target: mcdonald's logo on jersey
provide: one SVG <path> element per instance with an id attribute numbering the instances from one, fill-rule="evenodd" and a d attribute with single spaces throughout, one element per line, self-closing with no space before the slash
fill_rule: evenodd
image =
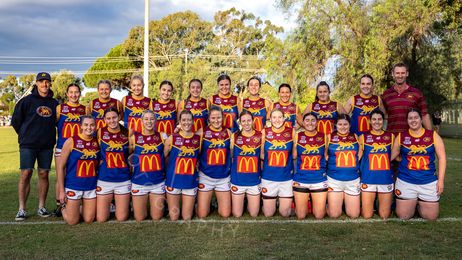
<path id="1" fill-rule="evenodd" d="M 175 166 L 176 164 L 175 170 L 176 174 L 189 175 L 193 175 L 195 171 L 196 159 L 197 158 L 189 158 L 181 157 L 177 157 L 176 159 Z"/>
<path id="2" fill-rule="evenodd" d="M 128 128 L 131 129 L 132 129 L 137 132 L 142 132 L 142 125 L 141 118 L 133 117 L 129 117 L 128 122 L 129 120 Z"/>
<path id="3" fill-rule="evenodd" d="M 168 134 L 173 133 L 174 127 L 174 120 L 160 120 L 156 122 L 158 123 L 157 128 L 158 132 L 163 132 Z"/>
<path id="4" fill-rule="evenodd" d="M 145 155 L 140 155 L 140 171 L 143 172 L 160 171 L 161 169 L 161 161 L 160 154 L 149 154 Z"/>
<path id="5" fill-rule="evenodd" d="M 369 117 L 370 116 L 358 116 L 358 130 L 361 132 L 366 132 L 370 130 Z"/>
<path id="6" fill-rule="evenodd" d="M 349 168 L 356 167 L 356 151 L 337 151 L 335 152 L 336 158 L 336 167 L 341 168 Z"/>
<path id="7" fill-rule="evenodd" d="M 303 170 L 320 170 L 320 166 L 321 156 L 319 155 L 301 155 L 301 162 L 300 169 Z"/>
<path id="8" fill-rule="evenodd" d="M 76 173 L 77 177 L 85 178 L 90 177 L 95 177 L 96 175 L 95 161 L 93 160 L 78 160 L 77 167 L 77 171 Z"/>
<path id="9" fill-rule="evenodd" d="M 69 123 L 65 122 L 63 126 L 63 130 L 62 134 L 63 138 L 68 138 L 73 136 L 78 133 L 79 133 L 80 127 L 78 123 Z"/>
<path id="10" fill-rule="evenodd" d="M 208 149 L 207 152 L 207 164 L 213 166 L 225 165 L 226 157 L 226 149 L 224 148 L 220 148 L 222 149 Z"/>
<path id="11" fill-rule="evenodd" d="M 268 153 L 269 160 L 268 161 L 268 166 L 275 167 L 284 167 L 287 165 L 288 155 L 288 151 L 283 151 L 273 150 L 269 150 Z"/>
<path id="12" fill-rule="evenodd" d="M 333 132 L 333 123 L 329 120 L 318 120 L 318 125 L 317 130 L 322 133 L 329 134 Z"/>
<path id="13" fill-rule="evenodd" d="M 97 129 L 105 127 L 106 125 L 105 121 L 102 119 L 96 118 L 96 127 Z"/>
<path id="14" fill-rule="evenodd" d="M 408 169 L 411 170 L 429 170 L 429 166 L 430 162 L 429 156 L 407 156 L 408 164 Z"/>
<path id="15" fill-rule="evenodd" d="M 258 171 L 258 164 L 257 166 L 258 161 L 258 157 L 256 156 L 250 156 L 252 157 L 246 156 L 238 156 L 237 159 L 237 164 L 238 162 L 237 172 L 242 173 L 257 173 Z"/>
<path id="16" fill-rule="evenodd" d="M 106 152 L 107 164 L 108 168 L 111 169 L 115 169 L 126 168 L 127 166 L 124 156 L 125 155 L 121 152 Z"/>
<path id="17" fill-rule="evenodd" d="M 263 129 L 263 117 L 261 116 L 255 116 L 253 121 L 254 127 L 255 130 L 260 131 Z"/>
<path id="18" fill-rule="evenodd" d="M 390 170 L 390 162 L 389 157 L 387 153 L 383 154 L 369 154 L 368 158 L 369 160 L 369 170 L 373 171 L 382 170 Z"/>
<path id="19" fill-rule="evenodd" d="M 199 130 L 200 129 L 204 128 L 204 119 L 202 118 L 195 118 L 194 121 L 193 132 L 195 132 Z"/>
<path id="20" fill-rule="evenodd" d="M 224 126 L 226 128 L 231 128 L 233 125 L 233 118 L 234 120 L 233 114 L 228 113 L 224 113 L 223 127 Z"/>

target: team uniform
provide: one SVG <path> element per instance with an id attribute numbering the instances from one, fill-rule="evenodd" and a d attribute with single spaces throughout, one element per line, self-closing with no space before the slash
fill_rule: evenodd
<path id="1" fill-rule="evenodd" d="M 222 97 L 221 95 L 217 94 L 213 95 L 211 100 L 211 104 L 221 107 L 223 111 L 223 127 L 229 129 L 232 133 L 236 132 L 239 128 L 237 123 L 238 113 L 239 113 L 238 108 L 238 100 L 237 96 L 233 95 L 231 95 L 228 97 Z"/>
<path id="2" fill-rule="evenodd" d="M 65 191 L 67 198 L 72 200 L 87 199 L 92 199 L 96 198 L 96 191 L 99 163 L 100 158 L 99 153 L 100 151 L 98 141 L 96 137 L 86 139 L 79 134 L 71 136 L 73 145 L 66 164 L 66 174 L 64 183 Z"/>
<path id="3" fill-rule="evenodd" d="M 369 121 L 371 113 L 376 109 L 378 109 L 381 101 L 379 97 L 373 94 L 371 97 L 365 97 L 360 94 L 353 97 L 353 105 L 352 103 L 353 108 L 351 114 L 351 132 L 357 134 L 358 136 L 371 130 L 371 127 Z"/>
<path id="4" fill-rule="evenodd" d="M 175 132 L 172 136 L 172 148 L 170 152 L 166 174 L 166 182 L 165 182 L 167 193 L 174 195 L 184 194 L 185 195 L 195 196 L 197 192 L 198 181 L 197 162 L 199 157 L 201 145 L 201 137 L 195 134 L 190 137 L 185 137 L 178 133 L 177 135 Z"/>
<path id="5" fill-rule="evenodd" d="M 99 195 L 114 194 L 118 195 L 129 194 L 131 190 L 130 172 L 127 161 L 129 153 L 128 148 L 128 137 L 120 131 L 113 132 L 106 127 L 104 127 L 98 130 L 98 138 L 101 150 L 101 161 L 98 179 L 97 194 Z"/>
<path id="6" fill-rule="evenodd" d="M 173 134 L 175 127 L 177 115 L 177 109 L 176 100 L 171 99 L 167 102 L 163 102 L 160 100 L 153 101 L 152 104 L 153 110 L 156 116 L 156 131 L 160 133 L 164 133 L 169 136 L 169 135 Z"/>
<path id="7" fill-rule="evenodd" d="M 179 111 L 183 109 L 191 111 L 193 115 L 193 126 L 192 131 L 195 132 L 206 127 L 207 123 L 209 107 L 208 106 L 208 102 L 205 98 L 201 98 L 197 101 L 195 101 L 191 99 L 188 99 L 180 102 L 179 109 Z"/>
<path id="8" fill-rule="evenodd" d="M 261 191 L 259 185 L 261 181 L 261 169 L 260 156 L 262 144 L 262 134 L 257 131 L 251 136 L 246 136 L 241 133 L 235 133 L 233 140 L 234 144 L 233 151 L 233 161 L 231 169 L 231 190 L 233 194 L 242 194 L 259 195 Z"/>
<path id="9" fill-rule="evenodd" d="M 329 191 L 339 192 L 343 192 L 349 195 L 360 195 L 360 182 L 358 170 L 358 158 L 359 144 L 357 138 L 353 132 L 346 135 L 342 135 L 337 132 L 332 132 L 328 145 L 328 154 L 327 171 Z"/>
<path id="10" fill-rule="evenodd" d="M 272 109 L 271 110 L 275 109 L 279 109 L 283 111 L 284 115 L 286 121 L 285 126 L 294 128 L 296 125 L 297 114 L 299 114 L 299 110 L 298 106 L 294 103 L 284 103 L 280 101 L 278 101 L 272 105 Z"/>
<path id="11" fill-rule="evenodd" d="M 80 131 L 80 117 L 86 114 L 86 110 L 85 106 L 80 104 L 74 105 L 68 103 L 64 103 L 57 106 L 56 110 L 58 119 L 57 124 L 58 136 L 55 151 L 55 156 L 59 157 L 64 143 L 67 139 L 79 133 Z"/>
<path id="12" fill-rule="evenodd" d="M 209 126 L 204 129 L 202 137 L 202 149 L 199 161 L 199 183 L 198 187 L 200 191 L 209 191 L 213 190 L 218 191 L 230 191 L 230 179 L 231 157 L 230 151 L 231 139 L 231 134 L 229 130 L 225 128 L 219 131 L 214 130 Z"/>
<path id="13" fill-rule="evenodd" d="M 262 178 L 261 185 L 263 198 L 271 198 L 279 197 L 286 198 L 290 198 L 293 196 L 292 185 L 292 181 L 294 169 L 292 149 L 293 149 L 294 132 L 293 128 L 284 126 L 281 132 L 276 132 L 270 127 L 265 128 L 265 140 L 263 147 L 266 152 L 263 162 Z"/>
<path id="14" fill-rule="evenodd" d="M 316 101 L 311 104 L 311 111 L 315 114 L 318 119 L 317 131 L 328 135 L 335 131 L 335 124 L 338 117 L 338 103 L 334 101 L 324 102 L 320 101 Z"/>
<path id="15" fill-rule="evenodd" d="M 136 132 L 142 132 L 143 126 L 142 128 L 142 124 L 141 117 L 144 110 L 152 109 L 152 102 L 150 98 L 146 97 L 139 99 L 129 95 L 122 99 L 123 111 L 123 116 L 124 126 L 129 129 Z"/>
<path id="16" fill-rule="evenodd" d="M 299 132 L 296 139 L 297 149 L 296 167 L 293 181 L 293 190 L 299 192 L 326 192 L 328 187 L 326 173 L 325 146 L 326 142 L 324 133 L 318 132 L 312 136 L 305 132 Z"/>
<path id="17" fill-rule="evenodd" d="M 402 160 L 399 165 L 395 193 L 398 198 L 403 199 L 417 199 L 430 202 L 437 202 L 439 198 L 436 187 L 437 181 L 435 159 L 436 159 L 435 142 L 435 132 L 431 130 L 424 130 L 420 136 L 412 136 L 409 131 L 404 132 L 399 135 L 400 152 L 402 157 Z"/>
<path id="18" fill-rule="evenodd" d="M 132 155 L 134 159 L 132 160 L 133 166 L 133 174 L 131 180 L 132 183 L 131 192 L 133 196 L 151 194 L 165 194 L 165 174 L 164 151 L 164 143 L 158 131 L 151 135 L 144 135 L 136 131 L 134 134 L 135 145 L 134 150 Z"/>
<path id="19" fill-rule="evenodd" d="M 393 172 L 391 168 L 390 162 L 392 146 L 394 139 L 393 135 L 389 132 L 384 132 L 378 135 L 371 132 L 363 134 L 363 146 L 364 150 L 363 154 L 363 158 L 360 163 L 361 183 L 361 190 L 364 192 L 371 192 L 388 193 L 393 191 Z"/>
<path id="20" fill-rule="evenodd" d="M 121 114 L 123 109 L 122 106 L 121 102 L 113 98 L 111 98 L 107 101 L 101 101 L 98 97 L 90 102 L 89 111 L 88 115 L 89 114 L 95 118 L 96 122 L 96 128 L 98 129 L 102 128 L 106 126 L 106 124 L 104 120 L 104 111 L 110 107 L 114 107 L 118 110 L 119 114 Z"/>
<path id="21" fill-rule="evenodd" d="M 247 98 L 243 99 L 242 107 L 252 113 L 254 119 L 253 124 L 254 129 L 258 131 L 261 131 L 266 125 L 266 120 L 268 115 L 267 108 L 267 103 L 266 99 L 259 97 L 261 98 L 255 99 Z"/>

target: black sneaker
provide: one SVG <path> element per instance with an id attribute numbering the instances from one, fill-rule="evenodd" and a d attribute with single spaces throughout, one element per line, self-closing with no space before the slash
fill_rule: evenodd
<path id="1" fill-rule="evenodd" d="M 51 213 L 49 212 L 48 211 L 45 207 L 41 207 L 43 208 L 39 208 L 37 211 L 37 215 L 41 217 L 47 217 L 51 216 Z"/>
<path id="2" fill-rule="evenodd" d="M 64 204 L 59 204 L 53 212 L 52 215 L 56 217 L 62 217 L 62 209 L 64 208 Z"/>
<path id="3" fill-rule="evenodd" d="M 23 221 L 25 220 L 27 216 L 27 212 L 23 209 L 20 209 L 17 213 L 15 219 L 17 221 Z"/>

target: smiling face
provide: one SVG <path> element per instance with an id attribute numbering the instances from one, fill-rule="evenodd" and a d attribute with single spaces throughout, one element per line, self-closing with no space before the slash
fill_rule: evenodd
<path id="1" fill-rule="evenodd" d="M 383 126 L 383 119 L 382 115 L 375 113 L 371 115 L 370 122 L 373 130 L 376 131 L 381 131 Z"/>
<path id="2" fill-rule="evenodd" d="M 393 70 L 392 76 L 396 84 L 401 85 L 405 83 L 409 74 L 408 75 L 408 71 L 406 67 L 396 66 Z"/>
<path id="3" fill-rule="evenodd" d="M 245 114 L 240 117 L 240 123 L 244 132 L 249 132 L 253 130 L 253 120 L 251 115 L 249 114 Z"/>
<path id="4" fill-rule="evenodd" d="M 94 135 L 96 127 L 95 119 L 93 118 L 84 118 L 81 123 L 80 130 L 81 128 L 81 133 L 86 137 L 91 137 Z"/>
<path id="5" fill-rule="evenodd" d="M 277 129 L 281 128 L 284 125 L 285 121 L 284 115 L 282 111 L 276 110 L 271 113 L 270 119 L 272 127 L 276 128 Z"/>
<path id="6" fill-rule="evenodd" d="M 199 99 L 201 94 L 202 88 L 201 84 L 199 82 L 195 81 L 194 81 L 189 84 L 189 89 L 191 97 L 191 98 L 198 99 Z"/>
<path id="7" fill-rule="evenodd" d="M 219 93 L 224 96 L 228 96 L 230 93 L 230 88 L 231 82 L 227 79 L 223 79 L 218 82 Z"/>
<path id="8" fill-rule="evenodd" d="M 192 128 L 193 120 L 193 118 L 191 114 L 182 114 L 180 118 L 180 126 L 182 130 L 182 131 L 187 132 L 191 132 Z"/>
<path id="9" fill-rule="evenodd" d="M 119 128 L 119 116 L 115 111 L 111 111 L 107 113 L 106 114 L 104 118 L 104 119 L 108 127 L 112 130 L 118 130 Z"/>
<path id="10" fill-rule="evenodd" d="M 259 94 L 260 87 L 260 83 L 257 79 L 253 79 L 249 81 L 248 86 L 248 90 L 251 96 L 258 96 Z"/>
<path id="11" fill-rule="evenodd" d="M 324 85 L 322 85 L 318 87 L 316 95 L 318 97 L 319 101 L 324 102 L 328 102 L 329 100 L 329 94 L 330 94 L 328 86 Z"/>
<path id="12" fill-rule="evenodd" d="M 209 125 L 211 126 L 215 129 L 221 129 L 223 122 L 223 116 L 221 112 L 216 110 L 212 110 L 210 114 L 209 115 Z"/>
<path id="13" fill-rule="evenodd" d="M 422 119 L 419 114 L 418 112 L 414 111 L 410 112 L 409 112 L 407 117 L 407 121 L 410 129 L 416 131 L 420 130 L 422 127 Z"/>
<path id="14" fill-rule="evenodd" d="M 130 82 L 130 88 L 133 96 L 137 97 L 141 97 L 143 94 L 143 84 L 141 80 L 139 79 L 132 79 Z"/>
<path id="15" fill-rule="evenodd" d="M 77 104 L 79 101 L 81 94 L 80 88 L 76 86 L 72 86 L 70 87 L 69 87 L 67 92 L 66 95 L 70 103 L 75 104 Z"/>
<path id="16" fill-rule="evenodd" d="M 339 119 L 336 125 L 338 133 L 345 135 L 349 133 L 350 129 L 350 124 L 347 120 L 343 119 Z"/>
<path id="17" fill-rule="evenodd" d="M 172 86 L 171 86 L 167 84 L 163 84 L 160 88 L 160 99 L 163 101 L 168 101 L 170 100 L 172 96 L 173 90 Z"/>
<path id="18" fill-rule="evenodd" d="M 143 127 L 144 129 L 150 132 L 153 131 L 154 128 L 156 123 L 156 119 L 154 114 L 152 113 L 144 113 L 142 117 L 142 121 Z"/>
<path id="19" fill-rule="evenodd" d="M 111 90 L 111 86 L 108 84 L 104 83 L 100 83 L 98 86 L 97 91 L 98 89 L 98 94 L 100 99 L 105 100 L 109 99 L 110 97 Z"/>
<path id="20" fill-rule="evenodd" d="M 45 97 L 47 96 L 51 87 L 51 82 L 48 80 L 45 79 L 43 80 L 36 81 L 37 90 L 40 96 Z"/>
<path id="21" fill-rule="evenodd" d="M 283 103 L 288 103 L 290 102 L 291 94 L 291 90 L 287 87 L 281 87 L 278 94 L 279 94 L 280 101 Z"/>
<path id="22" fill-rule="evenodd" d="M 368 96 L 372 95 L 372 86 L 373 88 L 372 80 L 368 77 L 362 77 L 360 83 L 360 90 L 362 95 Z"/>
<path id="23" fill-rule="evenodd" d="M 315 116 L 313 115 L 307 115 L 303 121 L 303 126 L 306 130 L 310 132 L 314 132 L 316 130 L 317 124 L 317 120 Z"/>

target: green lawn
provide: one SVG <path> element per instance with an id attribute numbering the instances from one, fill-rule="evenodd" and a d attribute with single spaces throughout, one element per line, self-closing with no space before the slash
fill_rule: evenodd
<path id="1" fill-rule="evenodd" d="M 445 192 L 441 200 L 441 217 L 444 221 L 431 222 L 397 221 L 366 223 L 304 223 L 300 222 L 256 223 L 217 223 L 213 222 L 173 223 L 168 221 L 135 223 L 82 224 L 72 227 L 62 224 L 32 224 L 44 220 L 34 216 L 27 219 L 26 224 L 17 225 L 6 223 L 12 221 L 17 210 L 17 183 L 19 160 L 16 136 L 11 128 L 0 128 L 0 206 L 0 253 L 0 259 L 21 258 L 60 258 L 65 257 L 94 258 L 98 257 L 113 258 L 143 258 L 159 256 L 165 258 L 185 257 L 198 258 L 322 258 L 328 257 L 345 258 L 444 258 L 458 258 L 462 252 L 460 244 L 462 233 L 462 177 L 459 173 L 462 166 L 462 140 L 452 139 L 445 139 L 446 149 L 449 157 Z M 33 180 L 28 206 L 30 214 L 37 207 L 36 186 L 36 175 Z M 50 187 L 48 207 L 53 208 L 54 187 Z M 48 218 L 47 221 L 61 221 L 56 218 Z M 52 171 L 52 182 L 54 182 L 54 171 Z M 219 219 L 216 215 L 210 219 Z M 282 220 L 278 216 L 273 220 Z M 249 216 L 242 219 L 250 220 Z M 264 216 L 257 219 L 265 220 Z"/>

